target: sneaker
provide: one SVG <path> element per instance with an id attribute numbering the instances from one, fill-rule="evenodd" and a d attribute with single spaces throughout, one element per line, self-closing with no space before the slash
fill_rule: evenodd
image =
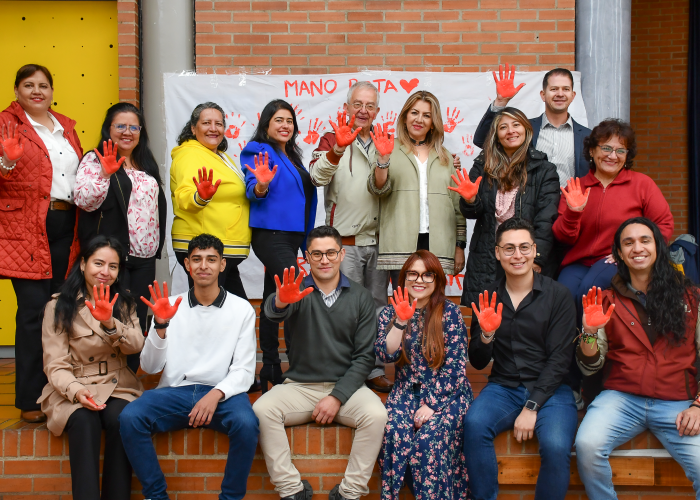
<path id="1" fill-rule="evenodd" d="M 329 496 L 329 500 L 360 500 L 358 499 L 349 499 L 341 495 L 339 491 L 339 484 L 338 484 L 330 491 Z"/>
<path id="2" fill-rule="evenodd" d="M 305 480 L 302 480 L 303 489 L 291 496 L 283 497 L 279 500 L 311 500 L 313 495 L 313 490 L 309 482 Z"/>

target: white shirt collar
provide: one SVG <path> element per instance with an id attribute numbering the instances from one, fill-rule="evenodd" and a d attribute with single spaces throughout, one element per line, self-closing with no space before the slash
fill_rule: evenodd
<path id="1" fill-rule="evenodd" d="M 50 113 L 48 113 L 54 125 L 54 129 L 52 133 L 60 132 L 63 136 L 64 129 L 55 117 Z M 26 115 L 32 126 L 36 128 L 41 127 L 48 131 L 47 127 L 35 121 L 27 114 Z"/>
<path id="2" fill-rule="evenodd" d="M 542 123 L 541 128 L 544 128 L 548 125 L 554 128 L 559 128 L 561 127 L 556 127 L 553 125 L 548 121 L 546 113 L 542 113 Z M 561 126 L 566 125 L 570 126 L 569 127 L 573 128 L 572 118 L 570 114 L 568 114 L 568 116 L 567 121 Z"/>

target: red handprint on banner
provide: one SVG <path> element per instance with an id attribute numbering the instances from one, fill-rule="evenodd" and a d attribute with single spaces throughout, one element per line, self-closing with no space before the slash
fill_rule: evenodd
<path id="1" fill-rule="evenodd" d="M 308 274 L 308 272 L 304 266 L 308 266 L 308 264 L 306 260 L 302 257 L 297 257 L 297 266 L 299 269 L 299 275 L 306 277 Z"/>
<path id="2" fill-rule="evenodd" d="M 298 118 L 299 121 L 303 120 L 306 117 L 301 116 L 302 110 L 298 104 L 296 105 L 290 103 L 290 106 L 292 106 L 295 114 Z"/>
<path id="3" fill-rule="evenodd" d="M 383 127 L 389 126 L 387 133 L 394 135 L 395 131 L 394 127 L 397 117 L 397 113 L 392 111 L 391 112 L 387 112 L 384 116 L 380 117 L 381 123 Z"/>
<path id="4" fill-rule="evenodd" d="M 473 135 L 467 135 L 462 137 L 462 141 L 464 146 L 463 154 L 466 156 L 471 156 L 475 153 L 474 146 L 470 143 L 473 139 Z"/>
<path id="5" fill-rule="evenodd" d="M 239 148 L 240 152 L 246 146 L 247 142 L 246 140 L 243 140 L 242 144 L 240 141 L 238 144 L 237 144 Z M 234 158 L 240 156 L 236 153 L 233 153 Z"/>
<path id="6" fill-rule="evenodd" d="M 460 112 L 457 108 L 453 108 L 451 116 L 450 113 L 450 109 L 448 106 L 446 115 L 447 117 L 447 121 L 444 125 L 444 129 L 445 133 L 449 133 L 453 132 L 457 125 L 463 122 L 464 119 L 457 121 L 458 117 L 459 119 Z"/>
<path id="7" fill-rule="evenodd" d="M 461 289 L 462 291 L 462 282 L 464 278 L 464 274 L 459 274 L 455 275 L 447 275 L 448 281 L 448 286 L 451 286 L 456 285 L 460 291 Z"/>
<path id="8" fill-rule="evenodd" d="M 234 124 L 229 125 L 228 129 L 225 132 L 225 136 L 230 139 L 237 139 L 243 126 L 247 122 L 244 121 L 238 125 Z M 234 113 L 231 113 L 231 119 L 240 122 L 241 116 L 239 113 L 234 119 Z"/>
<path id="9" fill-rule="evenodd" d="M 259 122 L 260 120 L 261 115 L 259 111 L 257 114 L 257 118 Z M 255 123 L 251 123 L 251 125 L 254 129 L 256 126 L 256 124 Z"/>
<path id="10" fill-rule="evenodd" d="M 319 121 L 317 117 L 312 125 L 310 119 L 309 124 L 307 136 L 302 140 L 308 144 L 314 144 L 318 141 L 320 137 L 319 130 L 322 132 L 326 130 L 326 127 L 320 128 L 323 123 L 323 120 Z"/>

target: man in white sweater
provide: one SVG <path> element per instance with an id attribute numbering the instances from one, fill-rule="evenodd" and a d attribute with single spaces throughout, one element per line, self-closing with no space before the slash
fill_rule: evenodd
<path id="1" fill-rule="evenodd" d="M 221 489 L 220 500 L 238 500 L 243 498 L 258 439 L 258 420 L 253 411 L 246 392 L 253 381 L 256 361 L 255 312 L 248 302 L 227 292 L 218 285 L 218 274 L 224 270 L 226 262 L 222 257 L 224 249 L 221 241 L 212 235 L 201 234 L 190 241 L 185 264 L 195 284 L 188 292 L 169 298 L 165 282 L 163 297 L 156 281 L 151 292 L 154 304 L 141 297 L 153 311 L 154 319 L 141 354 L 141 368 L 148 373 L 162 372 L 158 388 L 148 391 L 124 409 L 120 416 L 120 428 L 123 444 L 135 472 L 142 485 L 143 496 L 151 500 L 167 500 L 166 483 L 151 438 L 152 434 L 188 428 L 207 427 L 229 435 L 230 444 L 227 463 Z"/>

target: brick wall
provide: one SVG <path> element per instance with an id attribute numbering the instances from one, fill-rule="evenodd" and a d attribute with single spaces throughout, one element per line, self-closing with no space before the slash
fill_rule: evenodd
<path id="1" fill-rule="evenodd" d="M 139 69 L 138 36 L 138 7 L 137 0 L 117 1 L 118 15 L 119 70 L 119 100 L 130 102 L 138 107 L 140 98 L 139 91 Z"/>
<path id="2" fill-rule="evenodd" d="M 635 161 L 635 169 L 651 176 L 660 187 L 669 203 L 675 219 L 675 233 L 679 235 L 688 231 L 687 91 L 687 69 L 689 0 L 670 0 L 663 2 L 652 0 L 632 0 L 631 122 L 637 134 L 638 155 Z"/>

